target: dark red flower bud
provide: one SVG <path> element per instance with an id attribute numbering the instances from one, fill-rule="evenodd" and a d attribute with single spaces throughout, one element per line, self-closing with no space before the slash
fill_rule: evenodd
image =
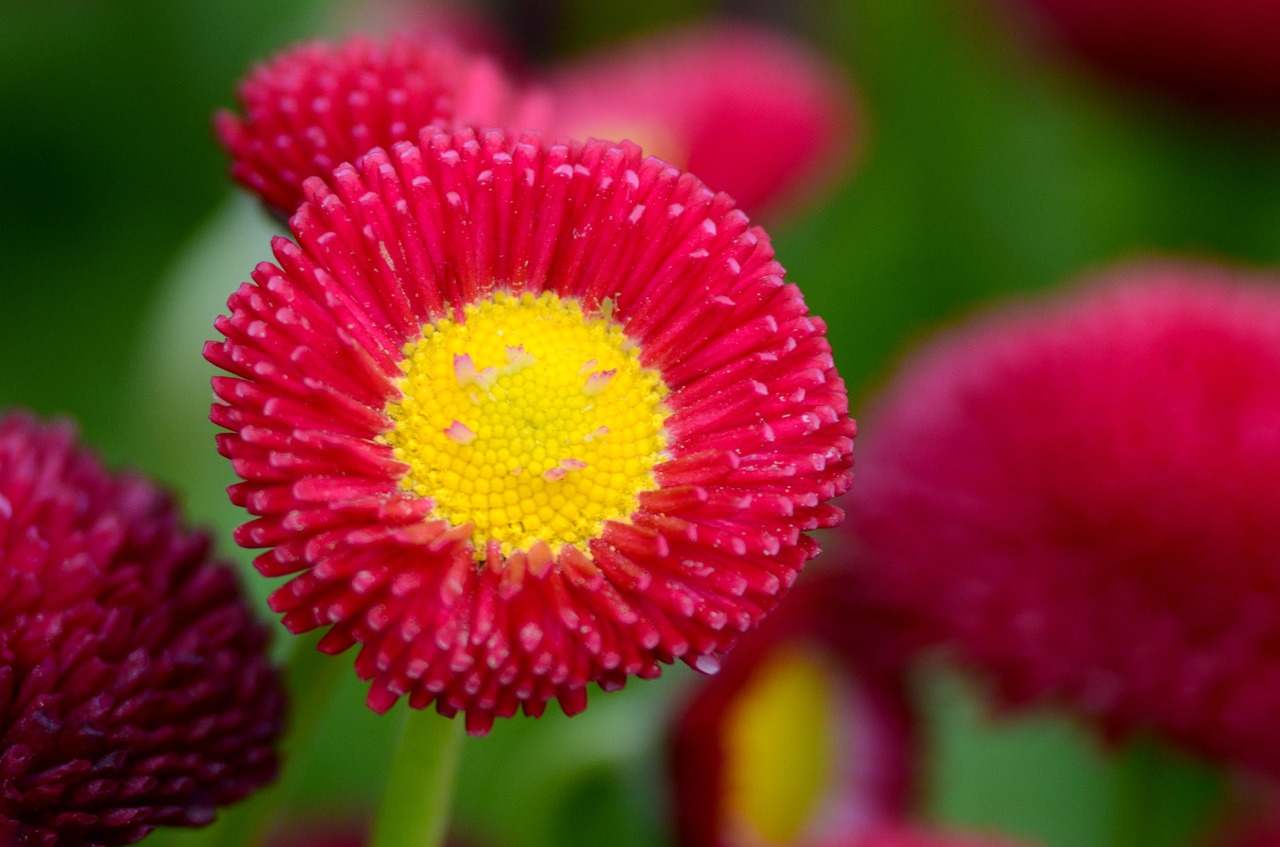
<path id="1" fill-rule="evenodd" d="M 210 822 L 217 806 L 236 801 L 272 778 L 277 768 L 274 746 L 284 714 L 284 692 L 266 654 L 266 634 L 243 601 L 233 569 L 211 560 L 209 538 L 182 526 L 172 501 L 140 476 L 107 474 L 93 454 L 77 446 L 70 424 L 41 424 L 23 413 L 0 417 L 0 843 L 66 847 L 131 844 L 159 825 L 198 826 Z"/>

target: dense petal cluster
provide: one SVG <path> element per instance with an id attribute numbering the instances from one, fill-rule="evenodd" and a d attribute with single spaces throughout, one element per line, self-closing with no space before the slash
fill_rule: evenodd
<path id="1" fill-rule="evenodd" d="M 820 320 L 810 316 L 796 287 L 785 283 L 766 236 L 723 195 L 630 144 L 545 144 L 539 136 L 464 130 L 376 151 L 308 186 L 309 200 L 290 222 L 296 239 L 273 243 L 278 266 L 264 263 L 230 300 L 205 357 L 236 376 L 214 379 L 219 446 L 245 482 L 231 488 L 232 499 L 258 517 L 237 532 L 242 545 L 271 548 L 256 560 L 266 576 L 301 573 L 274 593 L 270 602 L 293 632 L 329 626 L 320 648 L 336 653 L 360 642 L 356 671 L 372 682 L 368 703 L 381 712 L 406 694 L 412 706 L 466 712 L 469 730 L 484 733 L 496 715 L 539 714 L 552 697 L 570 714 L 583 708 L 589 681 L 613 688 L 679 658 L 703 671 L 770 610 L 818 545 L 805 531 L 837 523 L 841 512 L 825 501 L 849 486 L 853 425 Z M 628 493 L 605 515 L 591 512 L 596 492 L 625 488 Z"/>
<path id="2" fill-rule="evenodd" d="M 515 90 L 491 59 L 471 56 L 445 40 L 424 35 L 394 38 L 384 44 L 358 34 L 338 44 L 314 41 L 291 48 L 253 69 L 239 86 L 238 97 L 244 117 L 225 110 L 214 119 L 217 135 L 231 157 L 233 177 L 275 210 L 288 217 L 303 202 L 303 183 L 307 177 L 329 174 L 339 164 L 352 161 L 371 148 L 415 138 L 419 130 L 431 124 L 448 130 L 458 126 L 538 126 L 545 121 L 545 103 L 538 97 Z"/>
<path id="3" fill-rule="evenodd" d="M 703 26 L 639 41 L 575 62 L 552 75 L 547 83 L 555 102 L 555 131 L 575 137 L 625 138 L 641 145 L 646 151 L 699 175 L 714 190 L 726 192 L 753 215 L 794 202 L 800 194 L 830 180 L 854 148 L 855 111 L 849 85 L 836 68 L 813 49 L 770 30 L 739 25 Z"/>
<path id="4" fill-rule="evenodd" d="M 904 682 L 905 651 L 897 649 L 896 632 L 856 583 L 858 574 L 841 569 L 805 574 L 780 608 L 756 630 L 743 637 L 717 676 L 704 682 L 677 714 L 672 744 L 673 798 L 680 844 L 692 847 L 809 843 L 900 822 L 914 800 L 915 760 L 914 718 Z"/>
<path id="5" fill-rule="evenodd" d="M 1274 281 L 1206 265 L 1153 264 L 1130 267 L 1050 303 L 999 313 L 953 331 L 908 361 L 881 398 L 852 511 L 860 541 L 892 593 L 936 636 L 989 676 L 1005 704 L 1048 702 L 1068 705 L 1114 737 L 1139 730 L 1158 732 L 1208 754 L 1280 773 L 1280 739 L 1274 723 L 1280 708 L 1280 551 L 1273 532 L 1280 499 L 1280 294 Z"/>
<path id="6" fill-rule="evenodd" d="M 1247 109 L 1264 115 L 1280 105 L 1280 54 L 1273 48 L 1280 36 L 1280 4 L 1267 0 L 1094 0 L 1020 0 L 1043 20 L 1051 33 L 1104 70 L 1124 79 L 1210 106 Z"/>
<path id="7" fill-rule="evenodd" d="M 171 502 L 141 478 L 105 474 L 95 457 L 76 446 L 69 425 L 43 425 L 22 414 L 0 417 L 0 844 L 79 846 L 133 844 L 158 825 L 197 826 L 209 822 L 216 806 L 237 800 L 273 777 L 277 763 L 273 747 L 284 712 L 282 687 L 265 654 L 266 633 L 249 612 L 232 569 L 210 560 L 208 539 L 182 527 Z"/>

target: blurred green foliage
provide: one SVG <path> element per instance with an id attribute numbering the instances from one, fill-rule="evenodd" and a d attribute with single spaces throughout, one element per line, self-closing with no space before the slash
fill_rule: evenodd
<path id="1" fill-rule="evenodd" d="M 1157 252 L 1267 264 L 1280 252 L 1280 128 L 1243 125 L 1114 89 L 1020 39 L 985 0 L 817 0 L 784 13 L 789 22 L 845 68 L 858 90 L 863 112 L 854 164 L 827 186 L 817 205 L 771 227 L 780 258 L 829 326 L 838 362 L 854 393 L 855 412 L 897 356 L 928 331 L 998 297 L 1044 289 L 1110 262 Z M 231 475 L 213 452 L 207 377 L 199 352 L 217 307 L 268 251 L 270 224 L 243 200 L 227 205 L 232 190 L 208 127 L 212 110 L 232 102 L 235 81 L 251 61 L 301 36 L 327 31 L 331 4 L 312 0 L 8 0 L 0 8 L 0 405 L 74 416 L 110 459 L 158 473 L 224 536 L 239 518 L 220 494 Z M 692 675 L 678 668 L 660 682 L 635 682 L 622 695 L 600 695 L 582 717 L 502 722 L 488 739 L 468 741 L 460 796 L 459 822 L 499 847 L 663 844 L 669 833 L 660 759 L 664 715 Z M 937 821 L 1007 829 L 1054 847 L 1093 847 L 1115 824 L 1112 794 L 1133 763 L 1114 765 L 1086 735 L 1057 718 L 1004 725 L 985 715 L 961 685 L 928 684 L 928 808 Z M 362 708 L 362 688 L 348 672 L 325 721 L 324 748 L 307 754 L 297 798 L 301 810 L 358 811 L 372 803 L 391 750 L 391 722 Z M 621 5 L 565 0 L 504 6 L 512 19 L 541 15 L 537 51 L 547 57 L 724 9 L 709 0 Z M 1205 767 L 1155 753 L 1162 803 L 1189 811 L 1149 829 L 1149 845 L 1189 843 L 1203 801 L 1216 795 L 1219 780 Z M 215 304 L 190 322 L 191 302 Z M 175 280 L 194 280 L 197 291 L 177 292 Z"/>
<path id="2" fill-rule="evenodd" d="M 0 335 L 0 403 L 77 417 L 87 437 L 117 460 L 150 467 L 145 451 L 132 451 L 120 435 L 121 395 L 130 377 L 126 368 L 143 328 L 148 302 L 183 242 L 226 192 L 225 164 L 208 128 L 214 107 L 231 104 L 235 81 L 249 62 L 284 42 L 310 32 L 320 13 L 312 0 L 188 1 L 164 0 L 8 0 L 0 6 L 0 162 L 0 246 L 3 331 Z"/>

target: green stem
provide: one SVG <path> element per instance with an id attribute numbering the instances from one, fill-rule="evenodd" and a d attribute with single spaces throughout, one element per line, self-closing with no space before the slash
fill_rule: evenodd
<path id="1" fill-rule="evenodd" d="M 1170 749 L 1153 738 L 1138 737 L 1132 740 L 1119 752 L 1113 771 L 1113 800 L 1110 847 L 1183 847 L 1203 841 L 1204 832 L 1227 795 L 1226 775 L 1221 768 Z"/>
<path id="2" fill-rule="evenodd" d="M 1111 832 L 1110 847 L 1145 847 L 1151 834 L 1151 815 L 1154 811 L 1156 788 L 1155 783 L 1158 764 L 1148 742 L 1136 739 L 1119 753 L 1113 770 Z"/>
<path id="3" fill-rule="evenodd" d="M 392 765 L 373 832 L 371 847 L 441 847 L 449 821 L 463 732 L 461 719 L 445 719 L 433 711 L 404 708 L 402 737 Z"/>

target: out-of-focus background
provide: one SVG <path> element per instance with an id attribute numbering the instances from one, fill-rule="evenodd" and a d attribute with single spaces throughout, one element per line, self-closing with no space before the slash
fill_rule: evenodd
<path id="1" fill-rule="evenodd" d="M 656 0 L 640 4 L 604 4 L 581 0 L 497 1 L 468 8 L 491 17 L 531 65 L 552 62 L 626 37 L 714 16 L 748 18 L 803 38 L 845 70 L 861 109 L 851 159 L 808 206 L 766 222 L 788 274 L 828 323 L 837 361 L 852 390 L 855 411 L 912 341 L 996 298 L 1058 285 L 1106 263 L 1159 252 L 1268 266 L 1280 257 L 1280 123 L 1196 109 L 1108 82 L 1045 44 L 995 0 L 817 0 L 801 4 Z M 209 127 L 214 109 L 233 104 L 235 81 L 252 62 L 302 37 L 356 29 L 375 10 L 334 0 L 5 0 L 0 5 L 0 405 L 74 418 L 110 461 L 151 471 L 179 492 L 198 520 L 215 528 L 226 556 L 249 562 L 228 537 L 240 517 L 224 499 L 231 470 L 214 454 L 207 369 L 199 355 L 219 305 L 268 250 L 273 225 L 230 181 Z M 502 721 L 489 738 L 467 742 L 458 825 L 492 845 L 660 845 L 671 840 L 661 754 L 669 705 L 695 676 L 678 667 L 658 682 L 634 682 L 620 695 L 594 694 L 581 718 Z M 931 677 L 920 682 L 927 715 L 924 805 L 930 817 L 959 825 L 996 827 L 1058 847 L 1097 845 L 1112 822 L 1106 792 L 1119 775 L 1092 738 L 1057 717 L 997 723 L 957 680 Z M 350 674 L 292 803 L 358 817 L 373 801 L 391 749 L 391 722 L 362 708 L 362 689 Z M 1218 778 L 1205 768 L 1170 758 L 1158 790 L 1194 801 L 1217 791 Z M 1199 823 L 1193 812 L 1160 823 L 1172 845 Z M 264 597 L 269 585 L 255 577 L 252 590 Z"/>

